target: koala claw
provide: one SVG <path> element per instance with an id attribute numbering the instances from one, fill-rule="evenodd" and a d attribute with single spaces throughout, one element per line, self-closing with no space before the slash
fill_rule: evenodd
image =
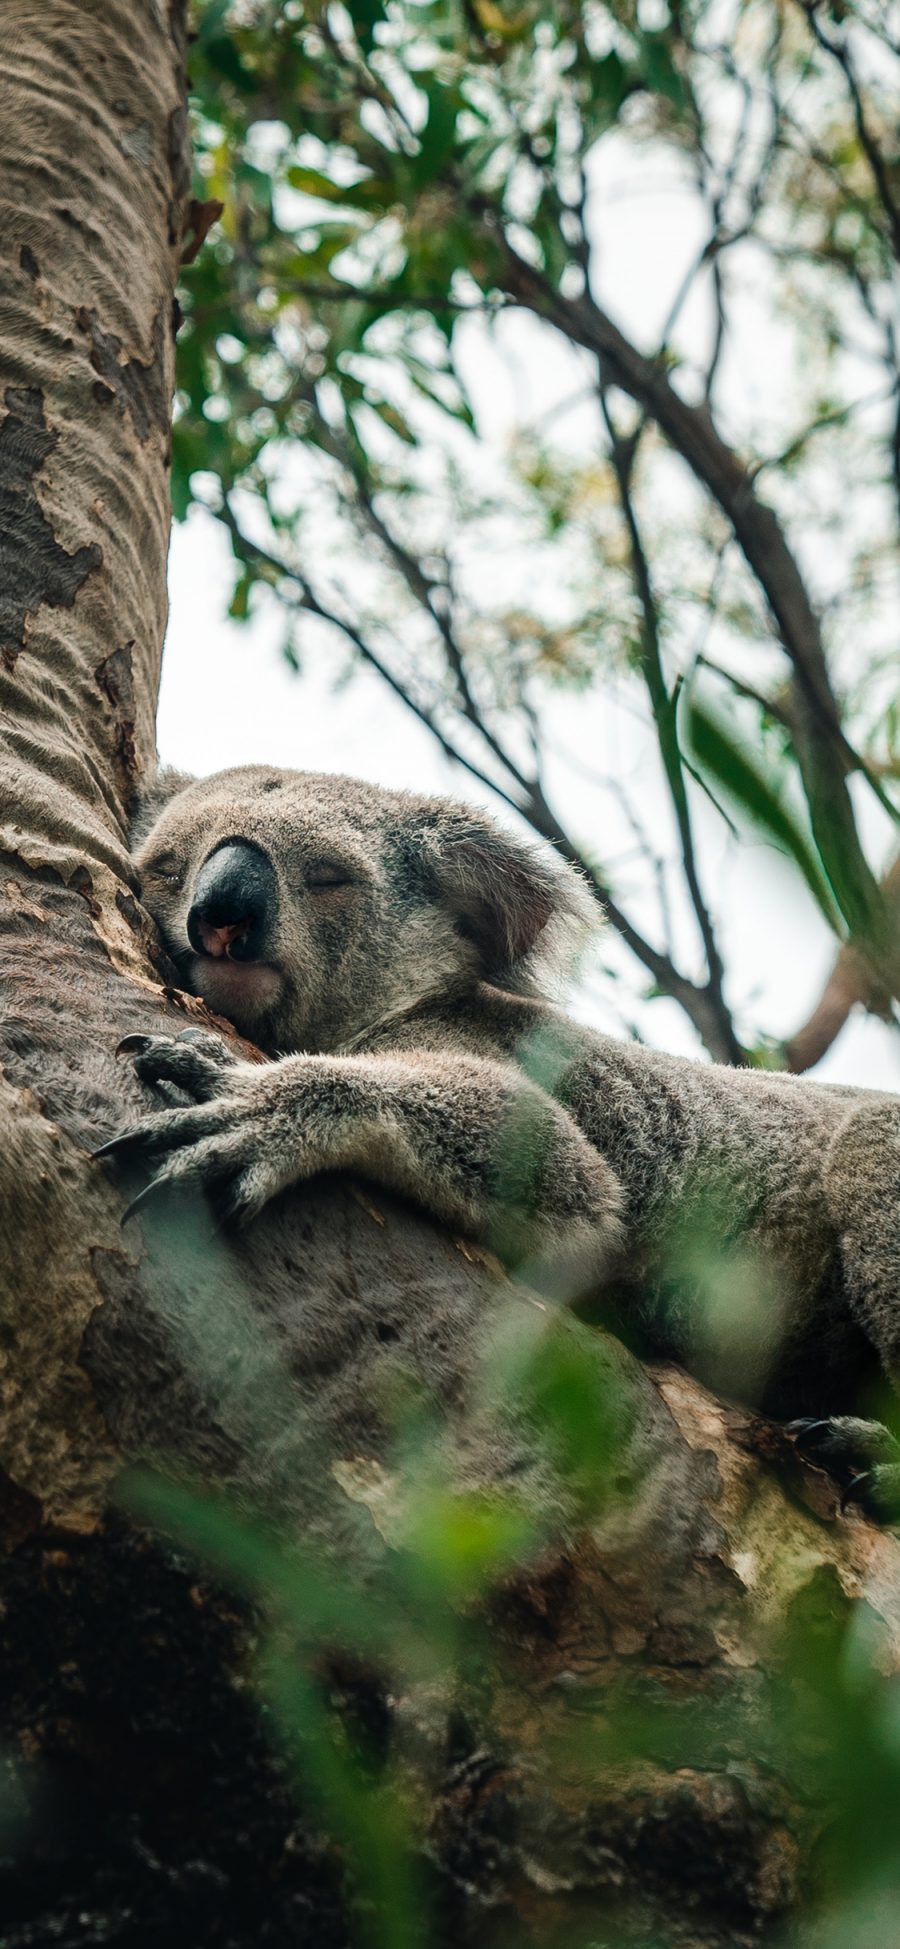
<path id="1" fill-rule="evenodd" d="M 260 1133 L 240 1096 L 224 1097 L 162 1111 L 144 1118 L 102 1145 L 92 1155 L 122 1166 L 127 1175 L 142 1169 L 150 1178 L 127 1205 L 122 1220 L 123 1224 L 154 1198 L 202 1193 L 216 1223 L 247 1222 L 281 1185 L 267 1182 L 259 1161 Z"/>
<path id="2" fill-rule="evenodd" d="M 132 1032 L 121 1039 L 114 1052 L 117 1058 L 125 1054 L 135 1054 L 146 1049 L 150 1044 L 152 1039 L 148 1034 Z"/>
<path id="3" fill-rule="evenodd" d="M 101 1159 L 112 1156 L 125 1148 L 131 1142 L 134 1132 L 130 1131 L 119 1134 L 91 1151 L 90 1155 L 92 1159 Z"/>
<path id="4" fill-rule="evenodd" d="M 219 1038 L 199 1029 L 188 1028 L 172 1036 L 153 1036 L 136 1033 L 128 1035 L 119 1043 L 116 1054 L 132 1055 L 140 1079 L 152 1086 L 162 1083 L 174 1084 L 197 1102 L 204 1102 L 221 1093 L 223 1074 L 241 1065 L 240 1061 Z"/>
<path id="5" fill-rule="evenodd" d="M 843 1491 L 840 1502 L 841 1513 L 845 1513 L 850 1507 L 857 1506 L 872 1522 L 895 1527 L 900 1523 L 900 1466 L 881 1464 L 859 1474 Z"/>
<path id="6" fill-rule="evenodd" d="M 803 1460 L 825 1468 L 824 1456 L 820 1457 L 816 1448 L 816 1441 L 821 1442 L 830 1432 L 830 1422 L 813 1415 L 801 1415 L 797 1421 L 785 1421 L 785 1434 L 789 1434 Z"/>
<path id="7" fill-rule="evenodd" d="M 202 1195 L 209 1219 L 215 1229 L 245 1225 L 258 1211 L 261 1201 L 252 1194 L 249 1171 L 241 1168 L 237 1159 L 211 1155 L 185 1159 L 182 1166 L 174 1162 L 159 1172 L 129 1201 L 120 1221 L 122 1227 L 140 1211 L 154 1202 L 181 1195 Z M 212 1154 L 212 1146 L 203 1146 L 204 1150 Z"/>
<path id="8" fill-rule="evenodd" d="M 842 1488 L 840 1507 L 842 1512 L 855 1503 L 873 1520 L 890 1523 L 900 1521 L 900 1444 L 881 1422 L 846 1416 L 824 1419 L 805 1418 L 788 1423 L 787 1431 L 804 1460 L 828 1473 Z"/>
<path id="9" fill-rule="evenodd" d="M 165 1180 L 162 1176 L 151 1180 L 126 1206 L 120 1218 L 120 1227 L 123 1228 L 138 1212 L 141 1207 L 149 1203 L 165 1186 Z"/>
<path id="10" fill-rule="evenodd" d="M 130 1201 L 121 1216 L 120 1223 L 122 1228 L 143 1209 L 155 1202 L 163 1202 L 168 1198 L 202 1191 L 209 1218 L 217 1230 L 230 1223 L 244 1223 L 253 1215 L 255 1208 L 244 1194 L 241 1176 L 201 1177 L 198 1173 L 167 1168 L 155 1175 Z"/>

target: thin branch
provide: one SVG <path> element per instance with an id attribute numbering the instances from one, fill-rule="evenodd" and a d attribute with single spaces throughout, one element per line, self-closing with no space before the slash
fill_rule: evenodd
<path id="1" fill-rule="evenodd" d="M 752 85 L 739 69 L 727 50 L 719 49 L 718 54 L 726 73 L 742 92 L 742 107 L 730 154 L 718 184 L 713 185 L 714 166 L 706 145 L 699 108 L 696 108 L 697 176 L 699 193 L 710 206 L 710 229 L 708 238 L 687 271 L 670 306 L 660 337 L 660 354 L 668 344 L 677 321 L 698 275 L 708 264 L 712 278 L 715 326 L 712 347 L 704 382 L 704 398 L 709 404 L 723 350 L 727 323 L 724 299 L 724 275 L 722 261 L 724 253 L 752 235 L 778 149 L 779 121 L 774 96 L 769 96 L 772 103 L 772 126 L 766 148 L 745 196 L 745 211 L 740 224 L 726 224 L 727 207 L 746 152 L 754 96 Z M 781 30 L 777 17 L 765 62 L 770 70 L 775 69 Z"/>
<path id="2" fill-rule="evenodd" d="M 854 943 L 845 943 L 839 951 L 820 996 L 806 1021 L 783 1045 L 786 1067 L 797 1074 L 816 1065 L 825 1055 L 843 1028 L 853 1008 L 859 1004 L 885 1021 L 896 1021 L 890 991 L 881 974 Z M 900 862 L 899 858 L 889 870 L 881 884 L 886 911 L 893 916 L 895 928 L 900 926 Z"/>
<path id="3" fill-rule="evenodd" d="M 736 695 L 753 702 L 775 721 L 791 732 L 793 727 L 789 712 L 783 703 L 762 692 L 701 652 L 696 659 L 696 667 L 705 668 L 729 684 Z"/>
<path id="4" fill-rule="evenodd" d="M 816 840 L 845 912 L 858 933 L 877 939 L 883 923 L 878 885 L 862 850 L 846 781 L 848 771 L 860 768 L 860 761 L 846 737 L 830 681 L 818 622 L 799 570 L 774 510 L 756 498 L 750 474 L 720 435 L 707 408 L 693 406 L 680 397 L 660 363 L 640 353 L 587 292 L 576 298 L 564 298 L 541 272 L 526 262 L 505 238 L 507 290 L 525 306 L 595 354 L 601 363 L 605 383 L 616 385 L 647 411 L 724 511 L 765 597 L 794 672 L 796 697 L 796 750 Z"/>
<path id="5" fill-rule="evenodd" d="M 894 418 L 891 443 L 891 469 L 893 477 L 898 511 L 898 519 L 900 519 L 900 390 L 898 390 L 897 399 L 897 408 Z"/>
<path id="6" fill-rule="evenodd" d="M 715 326 L 713 336 L 713 343 L 704 379 L 704 400 L 710 410 L 717 376 L 725 344 L 727 321 L 725 297 L 725 281 L 720 253 L 712 258 L 711 269 Z"/>
<path id="7" fill-rule="evenodd" d="M 400 572 L 409 591 L 426 613 L 441 639 L 449 668 L 458 690 L 461 713 L 524 793 L 529 793 L 533 782 L 521 770 L 486 723 L 471 690 L 463 653 L 452 624 L 451 614 L 435 603 L 435 592 L 450 593 L 426 574 L 419 559 L 410 552 L 390 528 L 377 508 L 363 474 L 348 452 L 345 462 L 352 474 L 356 491 L 356 504 L 373 534 L 380 540 L 386 552 Z"/>
<path id="8" fill-rule="evenodd" d="M 825 34 L 817 17 L 817 0 L 801 0 L 801 9 L 820 48 L 838 64 L 844 76 L 851 100 L 855 125 L 860 146 L 867 159 L 880 203 L 888 222 L 894 255 L 900 260 L 900 205 L 895 201 L 887 168 L 873 133 L 867 122 L 862 94 L 849 50 L 844 42 L 834 42 Z"/>
<path id="9" fill-rule="evenodd" d="M 377 309 L 388 310 L 402 308 L 417 309 L 434 313 L 449 312 L 457 314 L 495 312 L 508 308 L 508 302 L 501 297 L 469 301 L 453 299 L 446 294 L 436 293 L 425 294 L 395 289 L 389 290 L 373 286 L 359 286 L 336 282 L 322 282 L 278 276 L 277 281 L 279 290 L 307 297 L 314 302 L 360 302 Z"/>
<path id="10" fill-rule="evenodd" d="M 676 700 L 668 693 L 662 661 L 657 602 L 631 490 L 631 477 L 637 443 L 621 439 L 610 413 L 606 390 L 601 380 L 600 403 L 610 442 L 611 456 L 629 543 L 633 579 L 641 610 L 641 659 L 663 767 L 679 833 L 684 874 L 706 957 L 710 1003 L 717 1020 L 722 1059 L 741 1064 L 747 1055 L 736 1034 L 724 994 L 724 967 L 699 878 L 689 806 L 676 727 Z"/>
<path id="11" fill-rule="evenodd" d="M 756 482 L 764 472 L 779 469 L 802 453 L 809 440 L 818 432 L 846 424 L 856 413 L 874 405 L 885 404 L 897 395 L 897 386 L 893 381 L 889 385 L 850 401 L 817 418 L 798 434 L 778 454 L 766 456 L 748 467 L 748 475 Z"/>
<path id="12" fill-rule="evenodd" d="M 241 560 L 254 559 L 295 589 L 297 606 L 340 631 L 353 645 L 363 661 L 373 668 L 412 713 L 431 733 L 448 759 L 462 767 L 499 797 L 515 811 L 521 813 L 523 807 L 500 783 L 467 757 L 450 739 L 427 708 L 419 702 L 354 626 L 346 619 L 322 604 L 301 572 L 263 546 L 250 539 L 239 526 L 227 495 L 223 495 L 220 507 L 215 511 L 228 529 L 237 555 Z"/>
<path id="13" fill-rule="evenodd" d="M 667 954 L 653 948 L 638 932 L 600 879 L 595 868 L 574 845 L 547 804 L 542 793 L 538 793 L 527 807 L 526 815 L 534 830 L 552 842 L 562 854 L 587 875 L 611 922 L 637 958 L 653 977 L 659 989 L 678 1002 L 692 1023 L 710 1054 L 720 1060 L 721 1040 L 720 1025 L 707 988 L 699 986 L 681 974 Z"/>
<path id="14" fill-rule="evenodd" d="M 636 856 L 643 862 L 649 862 L 653 875 L 662 923 L 663 938 L 670 956 L 674 954 L 674 932 L 667 880 L 667 861 L 656 849 L 649 835 L 634 809 L 621 782 L 611 779 L 603 781 L 604 787 L 614 799 L 636 842 Z"/>

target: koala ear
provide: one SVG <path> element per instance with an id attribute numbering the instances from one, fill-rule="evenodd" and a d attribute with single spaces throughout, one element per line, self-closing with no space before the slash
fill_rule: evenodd
<path id="1" fill-rule="evenodd" d="M 600 912 L 587 884 L 549 845 L 521 840 L 490 822 L 456 807 L 437 813 L 426 834 L 425 859 L 432 886 L 453 914 L 459 932 L 476 944 L 484 976 L 534 993 L 563 975 L 600 924 Z"/>
<path id="2" fill-rule="evenodd" d="M 195 781 L 190 775 L 179 772 L 173 768 L 161 768 L 146 777 L 137 788 L 130 808 L 129 825 L 129 841 L 133 851 L 146 839 L 167 803 Z"/>

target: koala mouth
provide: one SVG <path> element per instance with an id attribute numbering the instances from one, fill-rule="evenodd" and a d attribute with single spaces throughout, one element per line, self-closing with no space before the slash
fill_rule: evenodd
<path id="1" fill-rule="evenodd" d="M 215 1013 L 222 1014 L 253 1039 L 265 1018 L 282 997 L 285 981 L 280 971 L 270 963 L 255 959 L 238 959 L 228 950 L 232 944 L 217 943 L 193 955 L 190 972 L 190 987 Z"/>

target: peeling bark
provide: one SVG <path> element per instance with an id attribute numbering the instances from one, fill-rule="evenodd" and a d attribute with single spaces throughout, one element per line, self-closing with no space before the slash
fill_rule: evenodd
<path id="1" fill-rule="evenodd" d="M 6 415 L 0 426 L 0 476 L 3 500 L 3 536 L 0 562 L 0 654 L 11 672 L 20 651 L 25 647 L 25 619 L 42 605 L 71 608 L 85 579 L 103 560 L 98 544 L 85 545 L 71 554 L 60 546 L 38 500 L 34 480 L 56 445 L 59 435 L 47 429 L 41 392 L 34 388 L 7 387 L 5 395 Z"/>
<path id="2" fill-rule="evenodd" d="M 153 322 L 151 357 L 147 360 L 124 354 L 121 340 L 115 334 L 103 330 L 94 311 L 79 306 L 75 323 L 90 341 L 90 362 L 99 378 L 92 390 L 95 399 L 103 406 L 113 401 L 119 410 L 128 412 L 140 440 L 145 443 L 154 427 L 166 436 L 170 425 L 170 395 L 167 388 L 166 327 L 161 308 Z"/>
<path id="3" fill-rule="evenodd" d="M 470 1487 L 514 1486 L 543 1524 L 542 1555 L 493 1596 L 487 1661 L 476 1693 L 439 1699 L 414 1673 L 394 1673 L 390 1708 L 376 1678 L 356 1676 L 359 1704 L 405 1768 L 418 1814 L 422 1872 L 447 1942 L 619 1942 L 647 1929 L 675 1946 L 763 1941 L 795 1900 L 828 1810 L 790 1766 L 761 1762 L 753 1732 L 765 1713 L 767 1633 L 810 1598 L 837 1617 L 864 1602 L 883 1668 L 900 1667 L 900 1545 L 837 1517 L 831 1490 L 802 1472 L 780 1432 L 716 1401 L 679 1372 L 644 1368 L 614 1340 L 552 1312 L 420 1215 L 343 1180 L 288 1194 L 235 1243 L 208 1235 L 197 1212 L 120 1228 L 121 1197 L 89 1153 L 148 1099 L 114 1052 L 123 1034 L 204 1014 L 177 990 L 136 898 L 123 837 L 127 796 L 150 761 L 164 613 L 173 286 L 188 216 L 181 7 L 81 0 L 6 0 L 0 104 L 0 209 L 10 274 L 0 305 L 0 514 L 14 536 L 0 563 L 4 656 L 0 663 L 0 1110 L 5 1138 L 0 1169 L 0 1471 L 0 1733 L 13 1827 L 2 1872 L 3 1944 L 314 1941 L 320 1949 L 349 1940 L 339 1860 L 269 1744 L 245 1681 L 254 1620 L 109 1508 L 122 1465 L 147 1460 L 200 1475 L 375 1580 L 404 1543 L 404 1497 L 381 1407 L 399 1362 L 437 1402 L 450 1477 Z M 548 1346 L 574 1335 L 622 1409 L 614 1472 L 640 1488 L 588 1522 L 536 1443 L 521 1404 L 473 1397 L 470 1381 L 499 1322 Z M 608 1699 L 650 1685 L 709 1704 L 721 1734 L 702 1768 L 649 1755 L 636 1772 L 606 1760 L 603 1735 Z M 576 1752 L 571 1728 L 597 1727 Z"/>

